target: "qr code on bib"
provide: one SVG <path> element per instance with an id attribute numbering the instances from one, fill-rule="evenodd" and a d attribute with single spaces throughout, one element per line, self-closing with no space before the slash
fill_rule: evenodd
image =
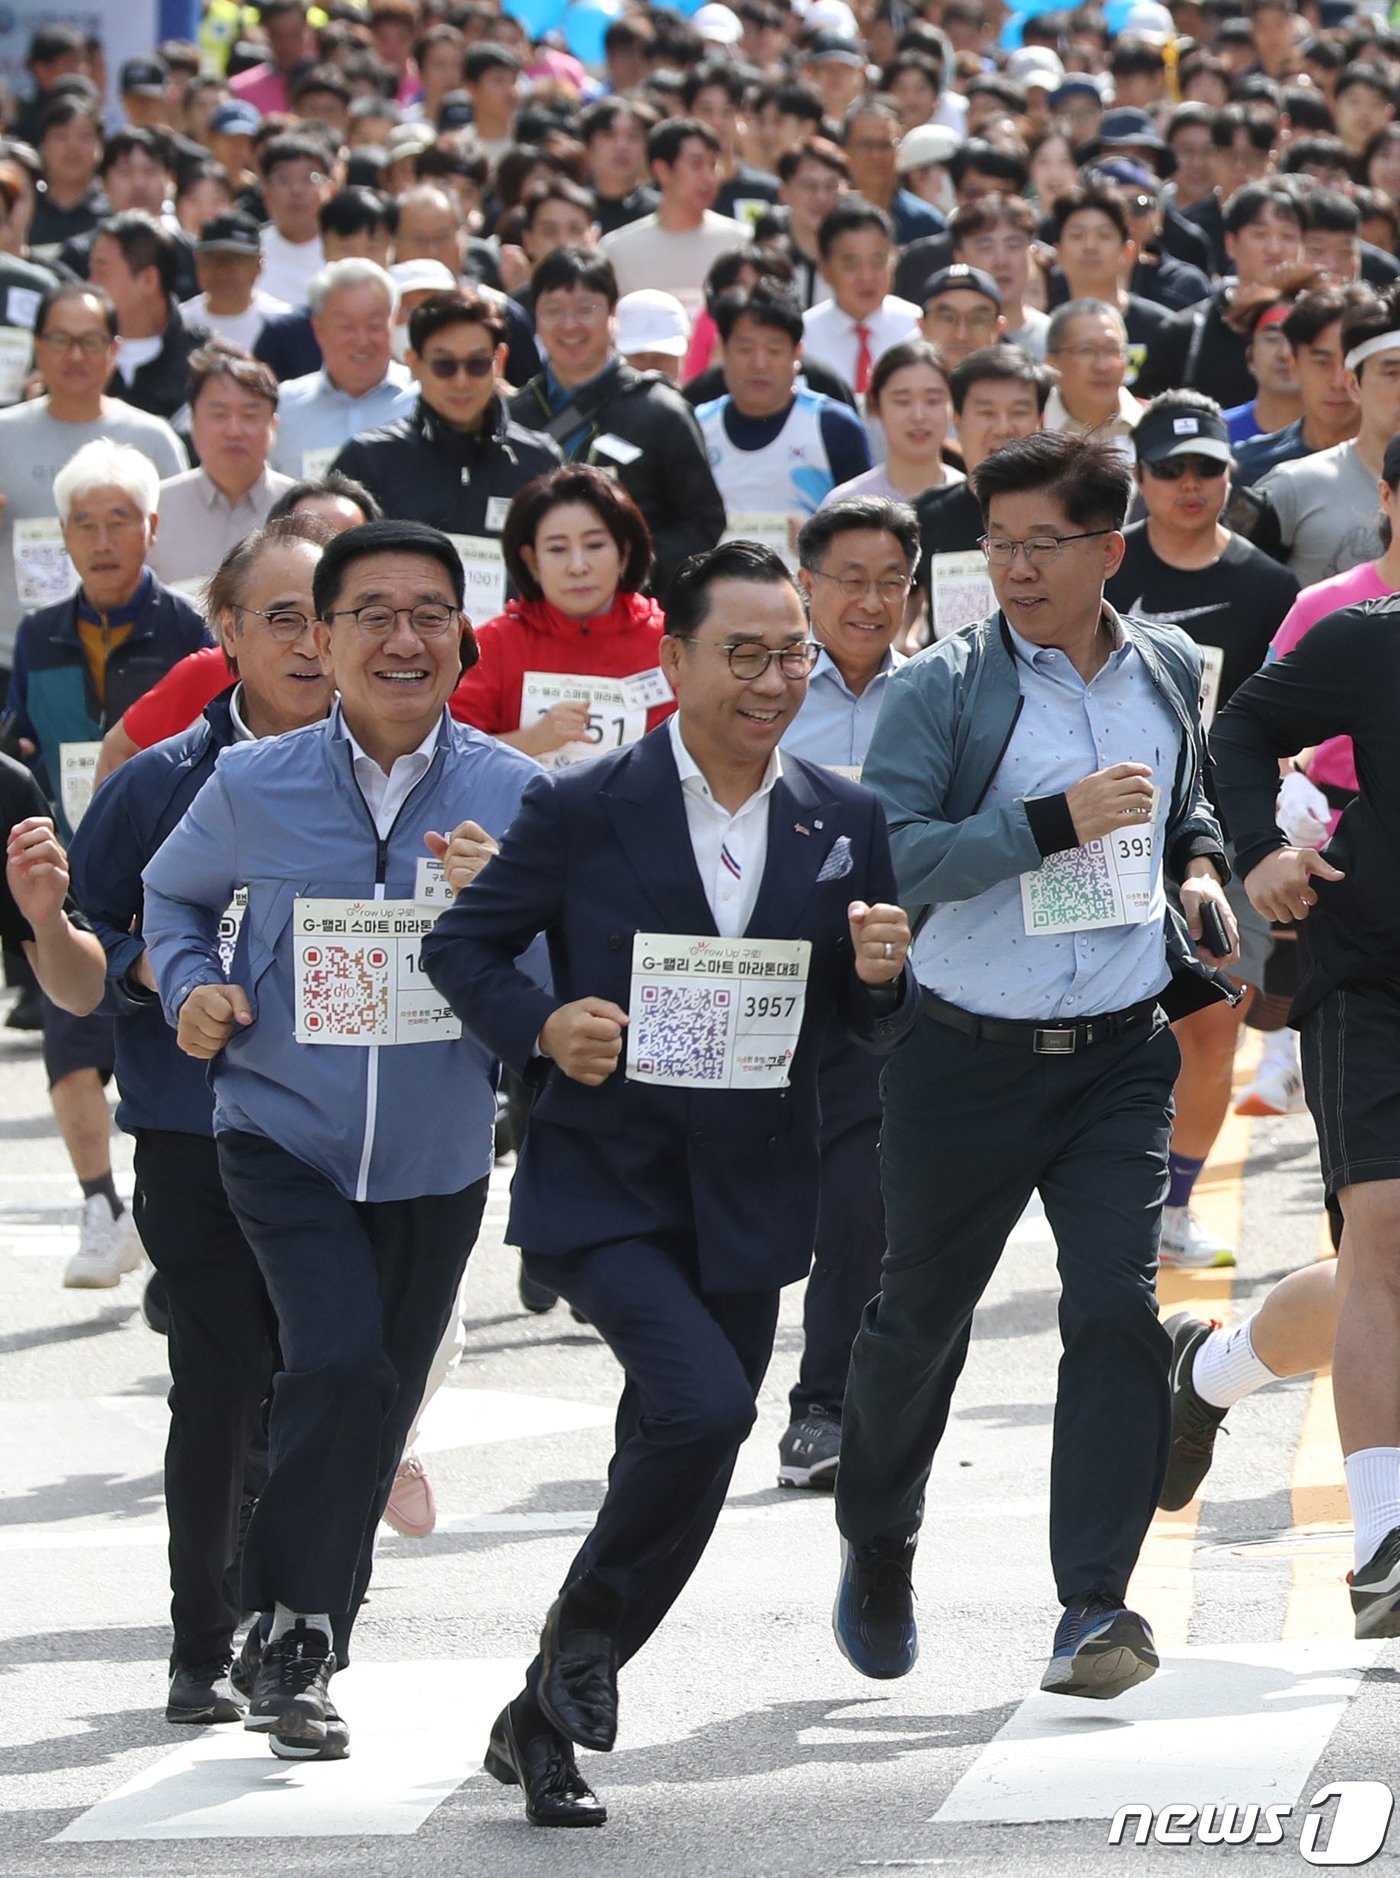
<path id="1" fill-rule="evenodd" d="M 1032 925 L 1037 928 L 1070 925 L 1081 926 L 1115 918 L 1117 905 L 1109 863 L 1103 841 L 1095 841 L 1080 847 L 1059 852 L 1047 857 L 1036 874 Z"/>
<path id="2" fill-rule="evenodd" d="M 647 984 L 642 987 L 638 1009 L 632 1013 L 632 1023 L 637 1027 L 636 1062 L 640 1074 L 661 1077 L 686 1076 L 718 1081 L 723 1080 L 734 994 L 722 988 L 691 985 L 674 986 Z"/>
<path id="3" fill-rule="evenodd" d="M 384 1032 L 388 1025 L 390 1004 L 390 955 L 384 946 L 354 947 L 320 943 L 303 948 L 301 982 L 303 1027 L 308 1034 L 329 1038 Z"/>

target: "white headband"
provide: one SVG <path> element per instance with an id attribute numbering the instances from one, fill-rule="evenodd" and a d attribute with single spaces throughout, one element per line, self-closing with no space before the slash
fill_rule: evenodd
<path id="1" fill-rule="evenodd" d="M 1379 353 L 1400 349 L 1400 329 L 1376 335 L 1351 349 L 1345 356 L 1344 365 L 1347 370 L 1354 372 L 1365 362 Z"/>

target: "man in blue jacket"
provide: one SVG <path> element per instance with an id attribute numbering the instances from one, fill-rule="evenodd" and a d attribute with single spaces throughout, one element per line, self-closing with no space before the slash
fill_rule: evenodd
<path id="1" fill-rule="evenodd" d="M 282 1357 L 269 1424 L 269 1474 L 244 1540 L 243 1603 L 271 1618 L 244 1649 L 258 1663 L 246 1726 L 272 1735 L 277 1753 L 314 1758 L 326 1749 L 330 1680 L 369 1577 L 370 1543 L 478 1230 L 493 1156 L 496 1064 L 436 995 L 419 970 L 418 945 L 442 901 L 447 837 L 487 844 L 504 833 L 536 768 L 529 758 L 450 720 L 445 705 L 476 645 L 463 611 L 463 567 L 448 537 L 419 523 L 384 521 L 346 532 L 328 545 L 313 577 L 317 643 L 340 697 L 326 723 L 226 751 L 206 785 L 144 872 L 144 931 L 163 1005 L 185 1052 L 211 1061 L 219 1167 L 230 1202 L 258 1262 L 277 1314 Z M 218 953 L 219 920 L 239 887 L 248 901 L 230 973 Z"/>
<path id="2" fill-rule="evenodd" d="M 164 1284 L 169 1316 L 168 1352 L 172 1381 L 164 1485 L 170 1537 L 173 1639 L 166 1720 L 189 1724 L 240 1721 L 243 1711 L 229 1678 L 241 1602 L 229 1580 L 246 1489 L 255 1496 L 265 1461 L 261 1416 L 275 1366 L 275 1322 L 266 1287 L 224 1192 L 213 1134 L 213 1102 L 205 1064 L 181 1052 L 158 1001 L 141 925 L 142 871 L 208 782 L 224 749 L 320 721 L 330 710 L 334 691 L 315 648 L 312 575 L 331 528 L 319 520 L 293 517 L 253 533 L 226 557 L 211 586 L 210 607 L 230 662 L 230 685 L 188 730 L 136 755 L 99 790 L 74 838 L 69 858 L 77 895 L 106 951 L 109 1011 L 116 1015 L 117 1123 L 135 1138 L 136 1216 L 142 1240 Z M 235 900 L 220 937 L 229 960 L 243 910 Z"/>
<path id="3" fill-rule="evenodd" d="M 166 588 L 144 563 L 158 526 L 159 478 L 143 451 L 98 438 L 80 448 L 54 478 L 53 493 L 63 536 L 54 576 L 61 582 L 64 550 L 77 574 L 76 592 L 30 613 L 20 622 L 4 724 L 45 784 L 62 837 L 70 838 L 91 796 L 101 737 L 123 712 L 189 652 L 209 643 L 201 614 L 185 597 Z M 84 1197 L 81 1243 L 63 1271 L 65 1287 L 112 1288 L 142 1261 L 142 1245 L 114 1184 L 110 1154 L 110 1121 L 102 1086 L 113 1072 L 113 1021 L 106 1015 L 75 1016 L 46 1000 L 43 1008 L 44 1058 L 54 1112 Z"/>
<path id="4" fill-rule="evenodd" d="M 1041 1687 L 1064 1696 L 1114 1697 L 1156 1670 L 1149 1625 L 1124 1606 L 1124 1593 L 1158 1498 L 1169 1446 L 1168 1337 L 1158 1322 L 1154 1280 L 1178 1054 L 1167 1020 L 1235 990 L 1212 967 L 1235 956 L 1220 832 L 1204 793 L 1200 650 L 1179 628 L 1118 619 L 1102 594 L 1121 561 L 1131 475 L 1107 444 L 1044 431 L 993 451 L 974 476 L 998 613 L 936 644 L 890 677 L 863 775 L 885 804 L 900 893 L 918 932 L 911 956 L 924 1007 L 917 1031 L 885 1076 L 881 1158 L 888 1238 L 880 1295 L 868 1307 L 852 1353 L 836 1495 L 844 1557 L 833 1623 L 843 1655 L 869 1677 L 902 1676 L 917 1656 L 910 1574 L 928 1476 L 967 1350 L 973 1312 L 1023 1208 L 1038 1189 L 1058 1245 L 1063 1339 L 1051 1472 L 1050 1552 L 1064 1612 Z M 1205 916 L 1219 916 L 1215 951 L 1201 948 Z"/>
<path id="5" fill-rule="evenodd" d="M 442 919 L 424 947 L 424 968 L 463 1018 L 501 1059 L 541 1087 L 514 1180 L 509 1239 L 527 1248 L 528 1276 L 561 1294 L 603 1334 L 626 1373 L 604 1503 L 548 1617 L 524 1689 L 493 1728 L 485 1767 L 501 1782 L 523 1785 L 527 1817 L 538 1826 L 594 1826 L 607 1816 L 575 1767 L 573 1744 L 610 1750 L 617 1728 L 617 1670 L 646 1643 L 696 1568 L 715 1525 L 771 1352 L 781 1287 L 808 1272 L 816 1227 L 820 1161 L 819 1066 L 831 1022 L 877 1053 L 893 1047 L 915 1018 L 906 919 L 895 905 L 883 814 L 869 791 L 777 749 L 803 698 L 816 652 L 793 578 L 771 549 L 737 540 L 688 561 L 671 588 L 661 659 L 679 714 L 630 749 L 527 791 L 519 820 L 482 876 Z M 541 932 L 550 946 L 553 992 L 527 981 L 516 961 Z"/>

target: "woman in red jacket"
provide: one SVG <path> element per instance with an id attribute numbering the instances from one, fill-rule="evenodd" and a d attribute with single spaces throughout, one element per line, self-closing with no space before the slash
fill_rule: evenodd
<path id="1" fill-rule="evenodd" d="M 449 701 L 453 716 L 522 749 L 551 769 L 587 759 L 634 741 L 668 717 L 675 706 L 657 656 L 665 619 L 658 605 L 639 591 L 653 566 L 652 542 L 642 514 L 621 486 L 598 469 L 573 464 L 546 474 L 515 496 L 500 537 L 505 564 L 521 598 L 508 602 L 505 612 L 475 629 L 481 655 Z"/>

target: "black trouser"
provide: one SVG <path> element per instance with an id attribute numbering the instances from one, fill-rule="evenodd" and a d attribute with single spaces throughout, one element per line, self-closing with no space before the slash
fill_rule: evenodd
<path id="1" fill-rule="evenodd" d="M 277 1314 L 283 1366 L 275 1379 L 269 1426 L 269 1473 L 245 1538 L 242 1582 L 245 1607 L 269 1612 L 277 1601 L 296 1611 L 331 1614 L 338 1663 L 347 1662 L 349 1635 L 369 1582 L 375 1533 L 435 1354 L 449 1320 L 485 1207 L 486 1177 L 459 1192 L 397 1201 L 358 1203 L 345 1199 L 325 1176 L 268 1139 L 231 1131 L 218 1136 L 220 1164 L 229 1199 L 253 1249 Z"/>
<path id="2" fill-rule="evenodd" d="M 790 1417 L 795 1422 L 817 1407 L 841 1418 L 854 1337 L 859 1329 L 863 1308 L 878 1288 L 886 1235 L 879 1162 L 880 1115 L 878 1091 L 881 1060 L 851 1045 L 822 1064 L 821 1195 L 813 1264 L 804 1295 L 804 1345 L 798 1379 L 790 1394 Z"/>
<path id="3" fill-rule="evenodd" d="M 1158 1321 L 1154 1279 L 1179 1050 L 1166 1024 L 1145 1024 L 1070 1056 L 1041 1056 L 1021 1047 L 973 1039 L 925 1017 L 885 1070 L 882 1170 L 889 1240 L 879 1296 L 868 1308 L 853 1350 L 836 1495 L 837 1524 L 852 1544 L 914 1535 L 920 1527 L 925 1486 L 967 1352 L 972 1316 L 1019 1214 L 1038 1188 L 1058 1247 L 1061 1342 L 1051 1467 L 1050 1552 L 1061 1601 L 1092 1590 L 1122 1597 L 1155 1508 L 1169 1444 L 1168 1340 Z"/>
<path id="4" fill-rule="evenodd" d="M 229 1649 L 241 1608 L 229 1599 L 225 1576 L 237 1550 L 241 1507 L 251 1464 L 261 1457 L 263 1405 L 274 1373 L 276 1324 L 261 1273 L 225 1197 L 215 1145 L 210 1137 L 142 1129 L 135 1134 L 136 1222 L 148 1254 L 165 1283 L 169 1314 L 167 1349 L 172 1381 L 165 1469 L 174 1641 L 172 1661 L 198 1665 Z"/>
<path id="5" fill-rule="evenodd" d="M 659 1625 L 698 1564 L 718 1519 L 740 1447 L 755 1423 L 757 1394 L 770 1358 L 779 1302 L 779 1292 L 712 1293 L 702 1292 L 690 1258 L 676 1249 L 635 1240 L 556 1259 L 525 1255 L 528 1276 L 555 1289 L 601 1333 L 625 1372 L 607 1489 L 595 1524 L 565 1576 L 564 1589 L 590 1576 L 621 1600 L 621 1620 L 614 1628 L 620 1663 L 635 1655 Z M 538 1686 L 538 1657 L 526 1675 L 530 1692 Z"/>

